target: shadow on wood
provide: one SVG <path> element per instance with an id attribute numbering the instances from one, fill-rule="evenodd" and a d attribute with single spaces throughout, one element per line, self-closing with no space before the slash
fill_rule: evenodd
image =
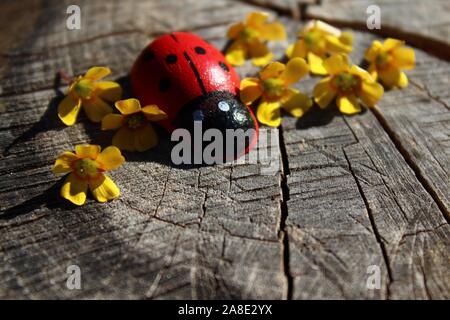
<path id="1" fill-rule="evenodd" d="M 53 86 L 56 96 L 50 100 L 46 110 L 39 120 L 27 130 L 15 139 L 5 148 L 3 152 L 3 156 L 7 156 L 10 150 L 20 143 L 30 140 L 40 133 L 50 130 L 61 130 L 65 127 L 58 117 L 57 110 L 59 104 L 64 97 L 63 93 L 59 88 L 61 84 L 61 78 L 58 72 L 55 76 Z"/>
<path id="2" fill-rule="evenodd" d="M 48 208 L 53 209 L 57 208 L 70 209 L 78 208 L 77 207 L 61 197 L 60 197 L 59 193 L 64 181 L 67 178 L 64 176 L 50 187 L 42 193 L 34 197 L 12 207 L 4 211 L 0 216 L 0 220 L 8 220 L 16 218 L 16 217 L 28 214 L 45 205 Z"/>

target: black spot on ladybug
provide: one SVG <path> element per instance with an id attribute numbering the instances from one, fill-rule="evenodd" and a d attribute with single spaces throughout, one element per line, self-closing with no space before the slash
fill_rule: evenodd
<path id="1" fill-rule="evenodd" d="M 203 47 L 197 46 L 198 47 L 194 47 L 196 48 L 194 49 L 196 53 L 202 55 L 206 53 L 206 51 Z"/>
<path id="2" fill-rule="evenodd" d="M 160 80 L 159 84 L 159 88 L 161 92 L 163 92 L 167 91 L 170 87 L 170 80 L 166 78 L 164 78 Z"/>
<path id="3" fill-rule="evenodd" d="M 220 67 L 227 72 L 231 71 L 230 70 L 229 68 L 224 62 L 220 61 L 219 64 Z"/>
<path id="4" fill-rule="evenodd" d="M 172 64 L 176 63 L 177 59 L 177 56 L 174 54 L 170 54 L 166 56 L 166 63 L 171 64 Z"/>
<path id="5" fill-rule="evenodd" d="M 143 56 L 143 60 L 146 61 L 152 60 L 154 57 L 154 52 L 150 50 L 146 50 L 145 52 L 144 50 Z"/>

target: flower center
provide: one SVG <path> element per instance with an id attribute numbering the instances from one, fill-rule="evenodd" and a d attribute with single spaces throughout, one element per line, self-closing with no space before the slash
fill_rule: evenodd
<path id="1" fill-rule="evenodd" d="M 137 113 L 133 114 L 132 114 L 126 117 L 126 126 L 130 129 L 136 129 L 142 126 L 146 123 L 146 119 L 142 112 Z"/>
<path id="2" fill-rule="evenodd" d="M 76 85 L 75 84 L 74 89 L 77 95 L 81 98 L 85 99 L 89 99 L 95 89 L 95 85 L 92 81 L 85 79 L 81 79 L 83 80 L 78 81 Z"/>
<path id="3" fill-rule="evenodd" d="M 284 84 L 282 80 L 277 78 L 269 78 L 265 80 L 264 80 L 262 84 L 263 90 L 269 97 L 277 97 L 282 95 L 285 89 Z"/>
<path id="4" fill-rule="evenodd" d="M 93 160 L 88 158 L 84 158 L 76 161 L 75 165 L 75 169 L 76 173 L 78 176 L 83 178 L 90 177 L 94 177 L 98 175 L 98 170 L 97 163 Z"/>
<path id="5" fill-rule="evenodd" d="M 304 36 L 304 40 L 306 45 L 308 49 L 312 51 L 316 51 L 320 49 L 322 37 L 322 35 L 320 32 L 316 31 L 309 31 L 311 32 L 307 32 Z"/>
<path id="6" fill-rule="evenodd" d="M 249 42 L 255 39 L 259 36 L 259 32 L 257 30 L 250 28 L 244 28 L 240 33 L 240 38 L 246 42 Z"/>
<path id="7" fill-rule="evenodd" d="M 375 62 L 378 68 L 384 68 L 389 64 L 390 58 L 389 54 L 385 52 L 382 52 L 377 55 Z"/>
<path id="8" fill-rule="evenodd" d="M 342 91 L 350 91 L 356 89 L 359 84 L 359 78 L 347 72 L 342 72 L 334 77 L 334 84 Z"/>

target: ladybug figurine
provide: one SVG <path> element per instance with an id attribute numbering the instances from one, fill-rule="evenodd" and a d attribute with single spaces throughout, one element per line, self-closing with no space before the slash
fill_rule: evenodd
<path id="1" fill-rule="evenodd" d="M 225 154 L 225 161 L 238 157 L 246 153 L 256 144 L 258 133 L 258 125 L 253 112 L 240 101 L 239 96 L 240 79 L 235 70 L 228 64 L 220 51 L 213 46 L 194 34 L 182 32 L 175 32 L 157 38 L 144 49 L 135 62 L 131 72 L 131 83 L 134 96 L 139 99 L 142 105 L 157 104 L 168 116 L 167 120 L 160 121 L 161 126 L 171 132 L 177 128 L 185 128 L 194 134 L 194 121 L 201 121 L 203 131 L 212 128 L 220 130 L 223 135 L 225 144 L 234 142 L 225 140 L 227 129 L 242 129 L 246 132 L 252 132 L 241 146 L 241 150 L 235 149 L 233 155 Z"/>

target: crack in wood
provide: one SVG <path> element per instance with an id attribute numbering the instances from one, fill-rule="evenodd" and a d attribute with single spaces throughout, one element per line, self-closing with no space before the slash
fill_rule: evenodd
<path id="1" fill-rule="evenodd" d="M 449 105 L 443 101 L 438 97 L 434 96 L 429 90 L 425 84 L 422 88 L 422 86 L 414 81 L 414 80 L 409 79 L 409 83 L 410 83 L 416 87 L 418 89 L 424 92 L 431 100 L 435 101 L 440 104 L 444 106 L 446 109 L 450 110 L 450 105 Z"/>
<path id="2" fill-rule="evenodd" d="M 450 224 L 450 212 L 449 210 L 426 178 L 425 178 L 420 169 L 402 143 L 388 123 L 383 116 L 377 106 L 370 109 L 390 139 L 405 161 L 414 173 L 417 179 L 423 187 L 432 198 L 434 200 L 447 223 Z"/>
<path id="3" fill-rule="evenodd" d="M 289 169 L 288 156 L 285 147 L 282 126 L 279 129 L 279 145 L 281 158 L 282 170 L 280 177 L 280 189 L 281 193 L 280 206 L 279 233 L 279 239 L 282 245 L 282 264 L 284 272 L 286 278 L 287 288 L 285 296 L 287 300 L 292 300 L 293 294 L 293 277 L 290 270 L 290 266 L 289 237 L 288 232 L 286 226 L 286 222 L 288 215 L 288 211 L 287 202 L 289 199 L 289 189 L 287 181 L 287 176 L 290 174 Z"/>
<path id="4" fill-rule="evenodd" d="M 362 199 L 365 205 L 369 220 L 371 224 L 373 232 L 378 243 L 380 247 L 385 264 L 387 269 L 387 273 L 389 281 L 386 287 L 386 296 L 389 300 L 390 294 L 390 286 L 393 281 L 392 271 L 388 254 L 385 245 L 379 232 L 373 216 L 372 210 L 360 184 L 358 178 L 353 170 L 351 162 L 344 148 L 343 153 L 348 164 L 349 171 L 352 175 Z"/>

